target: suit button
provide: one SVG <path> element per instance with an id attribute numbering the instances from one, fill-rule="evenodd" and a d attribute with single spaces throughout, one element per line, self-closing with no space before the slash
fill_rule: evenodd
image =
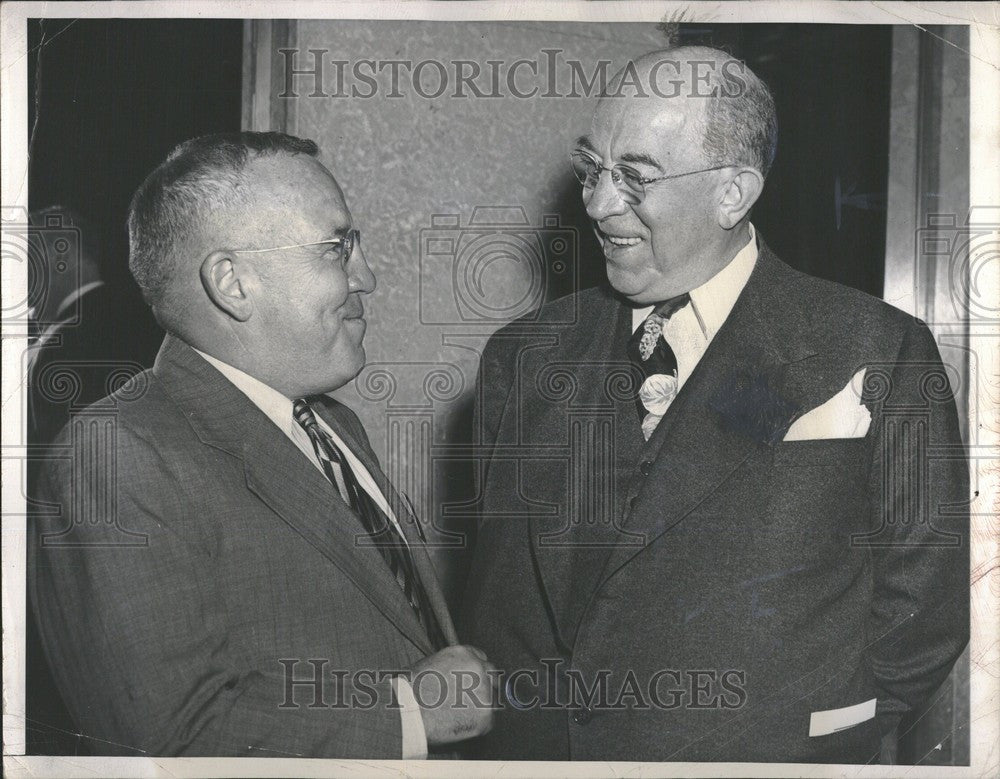
<path id="1" fill-rule="evenodd" d="M 638 502 L 638 496 L 633 496 L 629 501 L 629 508 L 630 510 L 634 510 Z"/>
<path id="2" fill-rule="evenodd" d="M 648 476 L 651 470 L 653 464 L 652 461 L 647 460 L 640 463 L 639 467 L 640 473 L 644 476 Z"/>
<path id="3" fill-rule="evenodd" d="M 573 716 L 573 721 L 579 725 L 585 725 L 592 719 L 592 711 L 587 707 L 583 707 L 575 712 Z"/>

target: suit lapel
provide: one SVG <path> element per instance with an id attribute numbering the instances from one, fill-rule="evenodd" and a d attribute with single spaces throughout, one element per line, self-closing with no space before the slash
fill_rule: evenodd
<path id="1" fill-rule="evenodd" d="M 602 583 L 645 548 L 685 518 L 755 452 L 778 441 L 806 404 L 801 392 L 815 352 L 801 337 L 807 330 L 799 312 L 788 308 L 784 288 L 791 274 L 762 243 L 758 262 L 735 306 L 643 450 L 641 459 L 652 463 L 647 477 L 635 473 L 625 492 L 624 529 L 643 535 L 643 546 L 618 545 L 608 557 L 600 579 Z M 643 504 L 650 495 L 670 496 L 668 504 Z"/>
<path id="2" fill-rule="evenodd" d="M 269 418 L 239 390 L 187 345 L 168 335 L 158 355 L 154 370 L 185 415 L 203 443 L 226 451 L 243 461 L 247 487 L 279 516 L 291 530 L 298 534 L 345 573 L 363 594 L 405 635 L 426 653 L 432 652 L 426 634 L 377 550 L 358 546 L 356 537 L 365 535 L 364 527 L 323 475 Z"/>
<path id="3" fill-rule="evenodd" d="M 638 370 L 627 361 L 626 345 L 631 332 L 632 309 L 608 294 L 582 313 L 583 322 L 559 331 L 559 344 L 544 359 L 548 367 L 556 363 L 573 374 L 574 394 L 570 400 L 547 403 L 539 422 L 556 426 L 545 430 L 555 440 L 562 440 L 574 425 L 585 425 L 588 418 L 597 421 L 603 416 L 610 419 L 613 447 L 610 460 L 605 457 L 605 439 L 597 434 L 585 451 L 576 452 L 566 471 L 571 484 L 554 496 L 559 506 L 559 516 L 552 518 L 532 514 L 526 522 L 529 542 L 558 636 L 565 647 L 571 647 L 575 628 L 612 545 L 621 540 L 613 518 L 620 516 L 624 502 L 620 487 L 624 482 L 638 446 L 643 442 L 633 391 L 641 380 Z M 588 500 L 588 506 L 577 506 L 573 500 Z M 637 544 L 639 535 L 628 539 Z M 527 375 L 537 380 L 534 370 Z M 570 415 L 579 413 L 574 423 Z"/>

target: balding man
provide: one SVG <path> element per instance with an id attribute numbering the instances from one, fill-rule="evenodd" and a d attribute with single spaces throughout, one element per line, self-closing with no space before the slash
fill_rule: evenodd
<path id="1" fill-rule="evenodd" d="M 130 267 L 166 336 L 154 367 L 78 416 L 62 435 L 66 456 L 52 461 L 44 474 L 41 498 L 53 510 L 35 518 L 30 539 L 29 581 L 45 651 L 78 728 L 97 754 L 414 758 L 489 729 L 489 669 L 481 651 L 459 645 L 416 520 L 385 477 L 356 415 L 326 394 L 349 382 L 365 364 L 363 297 L 376 286 L 351 213 L 333 175 L 318 161 L 315 143 L 272 132 L 200 137 L 181 145 L 142 183 L 129 210 Z"/>
<path id="2" fill-rule="evenodd" d="M 798 273 L 776 258 L 749 220 L 775 152 L 777 133 L 773 99 L 751 70 L 713 49 L 684 48 L 643 56 L 617 77 L 571 156 L 610 284 L 550 303 L 536 323 L 515 323 L 494 335 L 483 353 L 477 416 L 483 446 L 493 456 L 482 472 L 479 495 L 483 512 L 463 623 L 464 638 L 484 648 L 505 673 L 505 705 L 479 753 L 484 756 L 533 759 L 852 762 L 879 761 L 882 737 L 940 686 L 968 640 L 968 483 L 955 406 L 934 340 L 925 324 L 865 294 Z"/>

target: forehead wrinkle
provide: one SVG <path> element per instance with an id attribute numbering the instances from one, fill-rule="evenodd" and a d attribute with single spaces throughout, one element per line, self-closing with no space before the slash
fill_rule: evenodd
<path id="1" fill-rule="evenodd" d="M 599 119 L 604 118 L 609 122 L 608 137 L 608 142 L 613 148 L 622 133 L 622 127 L 627 120 L 628 110 L 611 111 L 608 107 L 613 105 L 608 98 L 603 98 L 599 101 L 592 117 L 590 138 L 595 140 L 600 134 L 598 128 Z M 597 144 L 595 141 L 593 151 L 599 155 L 603 156 L 603 151 L 597 148 Z M 614 157 L 614 151 L 612 147 L 611 156 Z"/>
<path id="2" fill-rule="evenodd" d="M 343 237 L 352 226 L 353 219 L 342 189 L 330 170 L 313 158 L 290 157 L 281 160 L 270 159 L 260 165 L 259 192 L 263 212 L 258 224 L 273 236 L 282 235 L 281 241 L 268 239 L 271 243 L 280 242 L 295 244 L 323 241 L 332 237 Z"/>
<path id="3" fill-rule="evenodd" d="M 338 237 L 345 237 L 354 227 L 354 217 L 338 184 L 337 189 L 340 194 L 340 209 L 328 222 L 332 231 L 328 234 Z"/>
<path id="4" fill-rule="evenodd" d="M 650 124 L 651 135 L 655 140 L 656 151 L 668 160 L 677 157 L 681 147 L 679 141 L 683 142 L 688 136 L 689 123 L 687 113 L 669 110 L 663 110 L 651 117 Z"/>
<path id="5" fill-rule="evenodd" d="M 616 103 L 607 98 L 600 102 L 592 119 L 592 135 L 600 138 L 599 125 L 605 129 L 606 134 L 600 143 L 608 143 L 611 160 L 625 162 L 640 162 L 653 165 L 661 171 L 668 170 L 667 162 L 678 157 L 689 156 L 688 146 L 698 140 L 690 140 L 691 130 L 695 125 L 691 112 L 695 107 L 674 100 L 646 98 L 627 98 Z"/>

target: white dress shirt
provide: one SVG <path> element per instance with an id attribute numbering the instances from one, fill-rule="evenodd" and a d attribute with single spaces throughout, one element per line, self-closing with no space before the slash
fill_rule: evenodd
<path id="1" fill-rule="evenodd" d="M 675 312 L 663 326 L 662 334 L 677 358 L 677 386 L 678 392 L 691 374 L 716 334 L 728 317 L 736 301 L 746 284 L 757 261 L 758 253 L 755 230 L 749 223 L 749 241 L 722 270 L 702 285 L 690 291 L 690 302 Z M 654 305 L 633 310 L 632 319 L 633 332 L 639 327 L 653 310 Z"/>
<path id="2" fill-rule="evenodd" d="M 316 468 L 325 473 L 307 432 L 295 420 L 293 414 L 293 400 L 248 374 L 195 348 L 198 353 L 253 402 L 296 446 Z M 400 677 L 394 677 L 393 684 L 397 703 L 400 707 L 402 727 L 402 759 L 422 759 L 427 757 L 427 740 L 420 709 L 409 681 Z M 317 424 L 331 437 L 346 459 L 359 484 L 386 515 L 405 541 L 401 528 L 385 497 L 372 476 L 341 437 L 327 425 L 320 416 L 316 415 Z"/>

